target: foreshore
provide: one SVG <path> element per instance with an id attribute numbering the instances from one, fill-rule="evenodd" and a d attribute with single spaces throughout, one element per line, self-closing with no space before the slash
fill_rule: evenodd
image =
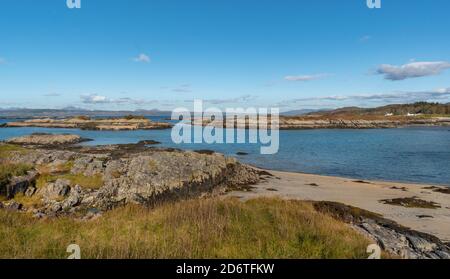
<path id="1" fill-rule="evenodd" d="M 247 116 L 243 115 L 235 119 L 229 118 L 213 121 L 209 119 L 191 119 L 192 125 L 205 126 L 211 126 L 219 128 L 228 128 L 232 127 L 240 129 L 272 129 L 277 128 L 281 130 L 335 129 L 379 129 L 398 128 L 408 126 L 441 126 L 450 127 L 450 117 L 417 117 L 395 116 L 390 117 L 378 116 L 281 116 L 276 120 L 268 117 Z M 61 119 L 46 118 L 36 119 L 4 123 L 0 127 L 8 128 L 34 127 L 47 128 L 61 128 L 91 130 L 142 130 L 171 129 L 173 125 L 166 122 L 154 122 L 143 117 L 131 116 L 118 118 L 92 119 L 86 116 Z"/>
<path id="2" fill-rule="evenodd" d="M 385 218 L 392 220 L 408 228 L 436 236 L 445 242 L 450 242 L 450 201 L 449 188 L 432 185 L 390 182 L 371 181 L 298 173 L 269 171 L 274 176 L 256 185 L 250 192 L 231 192 L 228 196 L 238 197 L 245 200 L 260 197 L 280 197 L 284 199 L 291 199 L 315 201 L 326 201 L 337 202 L 367 210 L 381 215 Z M 415 197 L 415 201 L 427 201 L 428 203 L 420 205 L 411 204 L 398 199 L 412 198 Z M 400 205 L 386 204 L 383 200 L 393 200 Z"/>
<path id="3" fill-rule="evenodd" d="M 191 198 L 236 198 L 246 201 L 264 198 L 297 201 L 325 218 L 333 217 L 344 226 L 350 226 L 394 256 L 409 258 L 450 258 L 450 211 L 449 188 L 415 184 L 367 181 L 307 174 L 263 170 L 242 164 L 235 159 L 208 150 L 188 151 L 167 148 L 147 147 L 154 141 L 144 141 L 137 144 L 96 146 L 77 146 L 72 143 L 79 138 L 73 135 L 60 135 L 37 134 L 9 140 L 11 144 L 0 143 L 0 197 L 0 208 L 25 214 L 38 219 L 61 217 L 84 220 L 98 219 L 112 210 L 134 204 L 149 207 Z M 301 218 L 306 218 L 307 214 L 303 213 Z"/>

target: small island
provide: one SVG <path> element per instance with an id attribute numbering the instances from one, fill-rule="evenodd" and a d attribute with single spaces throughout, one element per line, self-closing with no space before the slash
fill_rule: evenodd
<path id="1" fill-rule="evenodd" d="M 268 127 L 277 127 L 281 130 L 329 129 L 375 129 L 398 128 L 408 126 L 450 126 L 450 105 L 424 102 L 418 102 L 411 104 L 391 105 L 373 108 L 368 108 L 350 107 L 331 110 L 325 110 L 312 112 L 305 114 L 299 114 L 295 112 L 288 112 L 280 115 L 278 119 L 274 119 L 269 115 L 254 115 L 246 116 L 243 114 L 236 117 L 225 116 L 222 122 L 219 118 L 215 121 L 211 119 L 192 119 L 193 125 L 197 125 L 221 127 L 245 129 L 257 129 L 261 126 Z"/>
<path id="2" fill-rule="evenodd" d="M 154 122 L 142 116 L 136 116 L 131 115 L 127 116 L 114 118 L 107 118 L 97 119 L 84 116 L 78 116 L 70 118 L 59 119 L 49 118 L 43 118 L 27 120 L 19 122 L 10 122 L 3 125 L 3 127 L 30 127 L 53 128 L 67 128 L 72 129 L 112 131 L 129 130 L 148 130 L 171 129 L 172 124 L 165 122 Z"/>

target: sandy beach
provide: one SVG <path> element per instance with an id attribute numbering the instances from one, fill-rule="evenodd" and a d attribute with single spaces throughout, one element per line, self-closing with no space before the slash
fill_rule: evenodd
<path id="1" fill-rule="evenodd" d="M 318 201 L 330 201 L 342 203 L 374 212 L 411 229 L 435 235 L 445 242 L 450 242 L 450 195 L 434 191 L 429 188 L 436 185 L 423 185 L 391 182 L 369 181 L 362 181 L 354 179 L 285 172 L 268 171 L 275 176 L 259 184 L 250 192 L 232 192 L 227 195 L 247 199 L 264 196 L 269 197 L 279 197 L 287 199 L 292 199 Z M 423 208 L 412 208 L 401 206 L 385 204 L 379 201 L 389 199 L 406 198 L 415 197 L 419 199 L 436 203 L 440 208 L 433 209 Z"/>

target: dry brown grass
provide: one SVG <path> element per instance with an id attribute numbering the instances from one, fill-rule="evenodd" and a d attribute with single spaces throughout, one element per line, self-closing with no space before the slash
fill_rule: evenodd
<path id="1" fill-rule="evenodd" d="M 70 181 L 71 186 L 79 185 L 80 187 L 88 189 L 100 189 L 103 185 L 103 176 L 100 174 L 91 176 L 87 176 L 80 174 L 75 174 L 67 173 L 65 174 L 59 174 L 55 175 L 47 174 L 41 174 L 36 183 L 37 189 L 44 187 L 47 183 L 54 182 L 58 179 L 66 179 Z"/>
<path id="2" fill-rule="evenodd" d="M 311 203 L 296 201 L 286 201 L 274 199 L 261 199 L 249 201 L 244 203 L 233 199 L 198 199 L 159 206 L 155 209 L 147 209 L 137 206 L 130 206 L 116 209 L 105 214 L 102 218 L 92 221 L 78 221 L 68 218 L 37 220 L 25 215 L 0 210 L 0 258 L 64 258 L 68 256 L 65 252 L 67 245 L 74 243 L 80 245 L 83 258 L 365 258 L 368 241 L 343 223 L 315 211 Z"/>

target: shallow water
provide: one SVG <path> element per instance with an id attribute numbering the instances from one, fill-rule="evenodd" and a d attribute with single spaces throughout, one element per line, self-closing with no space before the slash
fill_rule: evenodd
<path id="1" fill-rule="evenodd" d="M 173 147 L 185 149 L 207 149 L 237 157 L 242 161 L 262 168 L 278 170 L 347 177 L 358 179 L 365 179 L 410 182 L 433 184 L 450 185 L 450 128 L 438 127 L 411 127 L 398 129 L 356 130 L 314 130 L 280 131 L 280 151 L 274 155 L 260 155 L 260 145 L 254 144 L 189 144 L 175 145 L 171 139 L 171 130 L 135 131 L 85 131 L 70 129 L 22 128 L 0 128 L 0 140 L 4 140 L 9 138 L 38 132 L 43 133 L 71 133 L 95 140 L 84 144 L 93 145 L 136 143 L 141 140 L 155 140 L 161 142 L 163 147 Z M 236 156 L 236 152 L 247 152 L 248 156 Z M 0 119 L 0 123 L 5 122 Z"/>

